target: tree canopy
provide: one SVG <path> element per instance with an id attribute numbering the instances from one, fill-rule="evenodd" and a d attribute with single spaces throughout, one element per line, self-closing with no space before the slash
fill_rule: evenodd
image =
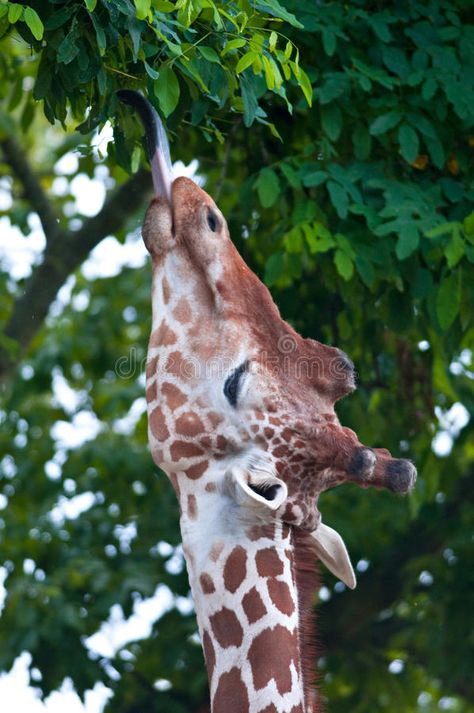
<path id="1" fill-rule="evenodd" d="M 6 599 L 0 621 L 0 669 L 7 670 L 22 651 L 30 651 L 39 686 L 46 695 L 69 676 L 80 694 L 101 680 L 114 692 L 106 711 L 206 711 L 207 682 L 194 616 L 183 603 L 189 589 L 180 551 L 177 503 L 166 477 L 153 466 L 147 447 L 143 368 L 150 325 L 150 265 L 127 266 L 110 276 L 92 274 L 83 265 L 98 244 L 106 245 L 111 263 L 119 243 L 138 246 L 137 233 L 151 189 L 138 122 L 116 99 L 116 89 L 131 88 L 145 92 L 167 123 L 173 159 L 197 160 L 200 174 L 228 220 L 232 237 L 247 262 L 267 283 L 284 317 L 303 334 L 344 349 L 354 359 L 359 375 L 359 390 L 337 406 L 342 423 L 355 429 L 363 442 L 414 460 L 420 472 L 416 489 L 407 499 L 346 486 L 324 495 L 324 520 L 342 533 L 360 573 L 356 591 L 344 591 L 327 572 L 318 605 L 321 685 L 329 713 L 364 713 L 375 710 L 473 713 L 473 543 L 474 437 L 467 423 L 474 404 L 474 15 L 467 1 L 356 2 L 165 0 L 41 0 L 33 3 L 0 3 L 0 222 L 9 242 L 0 267 L 0 368 L 3 383 L 0 442 L 0 562 L 6 569 Z M 175 605 L 156 622 L 149 638 L 129 643 L 109 658 L 91 654 L 86 643 L 117 603 L 128 617 L 139 598 L 151 596 L 160 583 L 170 587 Z M 10 274 L 9 251 L 31 234 L 42 235 L 42 249 L 30 271 Z M 96 213 L 76 200 L 81 182 L 105 191 L 104 204 Z M 68 502 L 85 503 L 78 517 L 67 517 Z M 73 440 L 83 422 L 90 423 L 89 438 Z M 103 128 L 110 126 L 114 139 L 107 145 Z"/>

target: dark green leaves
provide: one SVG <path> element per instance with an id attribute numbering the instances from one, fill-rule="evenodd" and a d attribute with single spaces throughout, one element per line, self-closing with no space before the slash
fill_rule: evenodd
<path id="1" fill-rule="evenodd" d="M 154 92 L 164 116 L 167 117 L 172 113 L 178 104 L 180 93 L 179 83 L 175 73 L 172 67 L 168 65 L 164 67 L 160 70 L 158 78 L 154 81 Z"/>
<path id="2" fill-rule="evenodd" d="M 278 199 L 280 190 L 278 178 L 275 172 L 269 168 L 265 168 L 260 173 L 256 183 L 256 186 L 260 202 L 263 208 L 270 208 Z"/>
<path id="3" fill-rule="evenodd" d="M 438 288 L 436 296 L 436 311 L 440 326 L 444 330 L 448 329 L 455 319 L 459 311 L 461 296 L 461 272 L 453 273 L 443 279 Z"/>
<path id="4" fill-rule="evenodd" d="M 400 121 L 403 115 L 398 111 L 392 111 L 378 117 L 374 120 L 370 126 L 370 133 L 375 136 L 387 133 L 389 130 L 394 128 Z"/>
<path id="5" fill-rule="evenodd" d="M 400 152 L 404 159 L 410 164 L 414 162 L 419 152 L 419 140 L 417 132 L 410 126 L 406 124 L 403 124 L 398 131 L 398 137 L 400 148 Z"/>

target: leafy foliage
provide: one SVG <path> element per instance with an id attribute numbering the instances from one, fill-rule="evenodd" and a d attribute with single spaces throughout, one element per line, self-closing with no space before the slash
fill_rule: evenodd
<path id="1" fill-rule="evenodd" d="M 472 713 L 472 556 L 473 430 L 448 424 L 453 403 L 473 412 L 474 282 L 474 24 L 469 5 L 460 0 L 378 4 L 329 2 L 213 2 L 209 0 L 65 1 L 0 4 L 1 66 L 0 137 L 19 136 L 64 230 L 75 231 L 87 219 L 74 205 L 75 176 L 105 176 L 108 185 L 121 185 L 144 162 L 136 120 L 116 104 L 115 90 L 125 86 L 145 90 L 167 121 L 174 158 L 198 159 L 210 193 L 218 198 L 240 252 L 270 286 L 285 318 L 304 334 L 341 347 L 351 355 L 359 371 L 359 390 L 339 406 L 342 422 L 356 429 L 362 441 L 414 459 L 420 472 L 418 486 L 408 501 L 345 487 L 323 496 L 324 519 L 343 533 L 355 562 L 361 560 L 358 591 L 342 592 L 326 574 L 328 601 L 319 605 L 327 655 L 322 661 L 322 687 L 331 713 L 379 711 L 433 712 L 449 705 L 456 712 Z M 149 329 L 149 268 L 129 268 L 112 277 L 86 278 L 87 270 L 76 270 L 67 305 L 52 310 L 6 390 L 1 433 L 2 557 L 7 567 L 7 597 L 0 628 L 0 666 L 8 669 L 18 652 L 30 650 L 46 693 L 70 675 L 80 693 L 101 679 L 115 691 L 109 710 L 197 710 L 207 700 L 206 680 L 193 618 L 181 604 L 189 589 L 180 558 L 177 505 L 165 478 L 155 472 L 146 449 L 146 416 L 122 425 L 132 403 L 144 396 L 141 371 Z M 90 658 L 84 643 L 118 602 L 128 616 L 136 600 L 151 595 L 160 582 L 176 595 L 175 606 L 156 623 L 148 640 L 136 641 L 109 658 Z M 35 204 L 20 175 L 9 185 L 17 201 L 3 215 L 28 236 Z M 15 350 L 7 323 L 26 285 L 1 274 L 0 320 L 7 326 L 0 347 Z M 98 434 L 78 447 L 62 447 L 57 433 L 85 414 L 97 419 Z M 77 519 L 51 517 L 57 503 L 87 493 L 94 497 Z M 113 123 L 114 140 L 107 152 L 91 148 L 92 138 L 108 119 Z M 78 168 L 57 183 L 58 159 L 79 146 Z M 445 430 L 455 445 L 443 458 L 432 450 L 433 437 Z M 74 393 L 73 406 L 60 403 L 52 387 L 62 377 Z M 135 213 L 116 233 L 120 242 L 141 222 Z M 58 261 L 68 269 L 72 255 L 59 235 Z M 171 681 L 172 689 L 160 692 L 152 687 L 157 677 Z M 0 165 L 1 176 L 12 173 L 7 161 Z M 128 542 L 124 527 L 137 534 Z"/>

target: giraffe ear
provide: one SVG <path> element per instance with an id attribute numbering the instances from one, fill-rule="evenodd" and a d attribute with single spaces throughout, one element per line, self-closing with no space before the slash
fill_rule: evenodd
<path id="1" fill-rule="evenodd" d="M 351 589 L 356 588 L 356 578 L 345 543 L 340 535 L 334 530 L 321 522 L 316 530 L 311 533 L 317 554 L 319 558 L 333 574 Z"/>
<path id="2" fill-rule="evenodd" d="M 234 466 L 228 473 L 227 479 L 230 493 L 233 498 L 239 505 L 276 511 L 283 503 L 287 498 L 288 493 L 286 484 L 280 479 L 263 471 L 253 471 Z"/>

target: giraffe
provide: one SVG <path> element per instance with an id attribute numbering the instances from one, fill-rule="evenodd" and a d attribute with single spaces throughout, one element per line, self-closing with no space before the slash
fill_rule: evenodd
<path id="1" fill-rule="evenodd" d="M 144 219 L 142 235 L 152 260 L 152 324 L 146 372 L 150 448 L 154 461 L 168 476 L 179 500 L 182 541 L 209 679 L 212 713 L 315 713 L 323 709 L 315 685 L 311 600 L 318 583 L 316 562 L 318 558 L 351 589 L 357 582 L 343 539 L 321 520 L 318 503 L 320 493 L 346 481 L 406 493 L 416 481 L 416 468 L 408 460 L 392 458 L 387 450 L 364 447 L 354 432 L 341 426 L 334 409 L 335 402 L 355 389 L 354 364 L 338 349 L 301 336 L 283 320 L 267 289 L 243 261 L 230 238 L 225 219 L 210 196 L 187 177 L 172 178 L 167 145 L 156 133 L 161 124 L 150 104 L 135 92 L 123 90 L 119 98 L 138 109 L 146 126 L 155 192 Z"/>

